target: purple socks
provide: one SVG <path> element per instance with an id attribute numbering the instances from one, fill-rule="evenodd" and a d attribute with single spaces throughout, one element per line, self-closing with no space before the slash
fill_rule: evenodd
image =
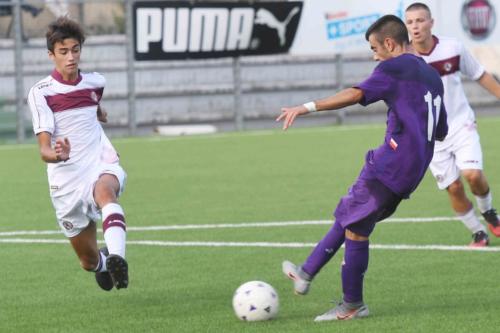
<path id="1" fill-rule="evenodd" d="M 309 275 L 311 279 L 318 273 L 325 264 L 329 261 L 342 245 L 345 239 L 345 230 L 339 223 L 335 222 L 333 226 L 325 236 L 316 246 L 312 252 L 301 267 L 304 272 Z"/>
<path id="2" fill-rule="evenodd" d="M 354 241 L 346 238 L 345 243 L 345 249 L 344 262 L 342 266 L 342 282 L 344 298 L 344 301 L 350 303 L 363 302 L 363 285 L 364 275 L 368 267 L 369 255 L 369 241 Z"/>

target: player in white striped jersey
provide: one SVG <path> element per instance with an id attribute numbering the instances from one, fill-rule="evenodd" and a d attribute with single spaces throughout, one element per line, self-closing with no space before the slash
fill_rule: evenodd
<path id="1" fill-rule="evenodd" d="M 430 166 L 431 171 L 436 179 L 440 189 L 447 189 L 453 210 L 464 224 L 473 234 L 472 246 L 488 246 L 489 240 L 485 226 L 481 224 L 475 213 L 472 202 L 467 198 L 461 178 L 465 179 L 475 197 L 479 210 L 486 221 L 490 230 L 496 237 L 500 237 L 500 224 L 496 211 L 493 207 L 491 191 L 483 170 L 482 153 L 479 136 L 476 127 L 475 115 L 467 100 L 462 84 L 460 74 L 464 75 L 477 82 L 484 88 L 493 95 L 500 99 L 500 85 L 466 49 L 461 42 L 453 38 L 437 37 L 432 34 L 433 21 L 430 10 L 426 4 L 416 2 L 407 7 L 405 14 L 406 23 L 414 48 L 424 59 L 428 63 L 436 69 L 441 76 L 444 86 L 444 104 L 448 113 L 449 134 L 444 141 L 436 143 L 434 156 Z"/>
<path id="2" fill-rule="evenodd" d="M 80 261 L 81 267 L 88 271 L 93 271 L 100 287 L 105 290 L 125 288 L 128 286 L 128 265 L 125 259 L 126 226 L 123 209 L 118 203 L 117 199 L 122 192 L 125 184 L 126 174 L 119 164 L 119 157 L 105 134 L 99 121 L 106 122 L 106 114 L 99 106 L 105 84 L 105 78 L 97 73 L 82 73 L 79 69 L 80 53 L 85 38 L 81 27 L 75 22 L 66 17 L 60 17 L 49 26 L 46 34 L 48 53 L 55 66 L 52 74 L 38 82 L 29 90 L 28 103 L 32 114 L 33 128 L 38 140 L 41 157 L 47 164 L 47 170 L 51 199 L 56 212 L 56 218 L 62 230 L 69 240 Z M 98 250 L 96 235 L 96 222 L 101 218 L 103 222 L 103 228 L 106 247 Z"/>

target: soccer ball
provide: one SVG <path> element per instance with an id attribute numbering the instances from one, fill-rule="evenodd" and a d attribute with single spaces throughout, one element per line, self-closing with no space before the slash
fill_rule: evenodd
<path id="1" fill-rule="evenodd" d="M 277 315 L 279 308 L 279 301 L 278 294 L 272 286 L 262 281 L 251 281 L 243 284 L 235 291 L 233 298 L 233 308 L 237 317 L 242 320 L 247 321 L 260 321 L 272 319 Z"/>

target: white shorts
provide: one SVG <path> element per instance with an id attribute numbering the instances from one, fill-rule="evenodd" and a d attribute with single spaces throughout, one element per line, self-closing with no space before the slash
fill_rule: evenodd
<path id="1" fill-rule="evenodd" d="M 119 196 L 123 192 L 126 180 L 126 174 L 122 167 L 118 164 L 107 164 L 103 163 L 86 179 L 82 179 L 80 185 L 75 191 L 59 196 L 52 196 L 51 199 L 56 212 L 57 221 L 65 236 L 70 237 L 76 236 L 87 227 L 90 221 L 95 221 L 101 219 L 100 211 L 94 200 L 93 194 L 94 186 L 100 175 L 105 174 L 110 174 L 116 176 L 120 185 Z"/>
<path id="2" fill-rule="evenodd" d="M 450 137 L 448 137 L 442 142 L 436 142 L 434 155 L 429 167 L 437 182 L 438 188 L 444 190 L 460 177 L 460 171 L 470 169 L 483 170 L 483 162 L 482 151 L 480 143 L 480 138 L 474 123 L 468 126 L 465 126 Z"/>

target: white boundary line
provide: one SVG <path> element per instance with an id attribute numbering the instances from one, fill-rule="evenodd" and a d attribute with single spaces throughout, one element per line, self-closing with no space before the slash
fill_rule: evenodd
<path id="1" fill-rule="evenodd" d="M 239 247 L 262 248 L 311 248 L 315 246 L 315 243 L 288 243 L 266 242 L 211 242 L 189 241 L 182 242 L 168 241 L 151 241 L 146 240 L 142 241 L 127 241 L 127 245 L 142 245 L 149 246 L 172 247 Z M 407 250 L 442 251 L 492 252 L 500 252 L 500 247 L 493 247 L 473 248 L 466 246 L 440 245 L 419 245 L 397 244 L 392 245 L 370 244 L 370 249 L 381 250 Z M 60 239 L 37 239 L 15 238 L 10 238 L 6 239 L 0 239 L 0 243 L 10 243 L 19 244 L 23 243 L 36 244 L 65 244 L 69 241 Z"/>
<path id="2" fill-rule="evenodd" d="M 311 248 L 315 246 L 315 243 L 298 243 L 292 242 L 288 243 L 274 242 L 212 242 L 190 241 L 178 242 L 174 241 L 132 240 L 127 242 L 128 245 L 137 245 L 171 247 L 241 247 L 264 248 Z M 137 227 L 130 227 L 126 229 L 129 231 L 195 230 L 231 228 L 282 227 L 292 226 L 315 225 L 330 225 L 334 222 L 330 220 L 313 220 L 309 221 L 258 222 L 252 223 L 238 223 L 187 225 L 153 226 Z M 448 251 L 470 251 L 493 252 L 500 252 L 500 247 L 471 248 L 467 246 L 425 245 L 394 244 L 392 245 L 370 244 L 370 249 L 391 250 L 415 250 Z M 385 220 L 381 223 L 421 223 L 455 221 L 458 218 L 450 217 L 429 217 L 427 218 L 393 218 Z M 0 243 L 10 243 L 19 244 L 23 243 L 38 244 L 65 244 L 69 241 L 65 239 L 39 239 L 17 238 L 0 238 Z M 35 230 L 31 231 L 14 231 L 0 232 L 0 236 L 43 235 L 58 235 L 62 233 L 57 230 Z"/>
<path id="3" fill-rule="evenodd" d="M 252 228 L 297 226 L 310 225 L 329 225 L 333 224 L 333 220 L 311 220 L 309 221 L 293 221 L 271 222 L 238 223 L 208 224 L 195 224 L 179 225 L 155 226 L 133 227 L 127 227 L 127 231 L 157 231 L 180 230 L 222 229 L 227 228 Z M 439 222 L 453 221 L 458 220 L 456 217 L 425 217 L 421 218 L 390 218 L 380 223 L 416 223 Z M 23 230 L 19 231 L 10 231 L 0 232 L 0 237 L 10 236 L 33 235 L 47 235 L 60 234 L 60 230 Z M 102 232 L 100 229 L 98 232 Z"/>

